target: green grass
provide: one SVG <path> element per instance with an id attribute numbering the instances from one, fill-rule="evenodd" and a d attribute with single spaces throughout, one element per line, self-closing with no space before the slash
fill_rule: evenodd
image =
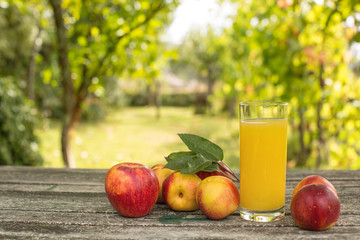
<path id="1" fill-rule="evenodd" d="M 161 118 L 156 120 L 154 108 L 142 107 L 140 108 L 126 108 L 119 110 L 109 110 L 106 120 L 98 123 L 79 123 L 72 134 L 72 138 L 71 145 L 76 162 L 78 168 L 109 168 L 115 164 L 121 162 L 138 162 L 150 166 L 160 163 L 166 163 L 164 157 L 174 151 L 188 150 L 182 142 L 176 133 L 191 133 L 199 135 L 208 139 L 219 145 L 224 151 L 224 162 L 234 169 L 239 169 L 238 160 L 239 156 L 238 143 L 238 121 L 235 119 L 228 119 L 227 117 L 196 115 L 193 114 L 193 109 L 189 108 L 183 108 L 163 107 L 161 111 Z M 60 149 L 60 123 L 52 121 L 45 121 L 44 126 L 36 131 L 41 141 L 40 151 L 44 158 L 44 167 L 63 167 Z"/>

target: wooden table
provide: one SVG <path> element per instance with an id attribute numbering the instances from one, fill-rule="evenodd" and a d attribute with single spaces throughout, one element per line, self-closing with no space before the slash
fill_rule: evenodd
<path id="1" fill-rule="evenodd" d="M 24 167 L 16 167 L 2 166 L 0 170 L 0 238 L 11 239 L 47 238 L 66 239 L 72 238 L 91 239 L 140 239 L 144 238 L 159 239 L 170 239 L 191 238 L 201 239 L 284 238 L 292 239 L 301 238 L 330 238 L 334 239 L 353 238 L 360 238 L 360 171 L 323 171 L 301 170 L 289 170 L 287 176 L 286 207 L 286 216 L 284 220 L 271 223 L 257 223 L 241 220 L 237 211 L 227 218 L 220 221 L 213 221 L 206 219 L 199 210 L 192 212 L 174 212 L 165 205 L 157 204 L 148 216 L 133 219 L 122 217 L 116 213 L 108 202 L 104 189 L 104 179 L 107 170 L 83 169 L 55 169 Z M 338 192 L 341 204 L 341 215 L 335 226 L 328 230 L 319 232 L 303 230 L 295 226 L 289 211 L 292 190 L 301 179 L 312 174 L 322 175 L 332 182 Z"/>

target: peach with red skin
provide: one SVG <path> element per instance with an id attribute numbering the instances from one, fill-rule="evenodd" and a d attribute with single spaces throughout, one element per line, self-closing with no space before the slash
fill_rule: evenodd
<path id="1" fill-rule="evenodd" d="M 159 183 L 159 193 L 157 201 L 157 203 L 165 203 L 165 201 L 163 197 L 163 193 L 162 189 L 163 187 L 163 183 L 167 177 L 175 171 L 170 169 L 164 168 L 165 164 L 158 164 L 156 165 L 155 165 L 151 168 L 154 172 L 158 179 Z"/>
<path id="2" fill-rule="evenodd" d="M 196 193 L 196 200 L 199 207 L 203 214 L 209 218 L 214 220 L 218 220 L 222 219 L 226 217 L 237 209 L 239 205 L 240 199 L 239 191 L 235 184 L 231 180 L 226 177 L 222 176 L 210 176 L 201 181 Z"/>
<path id="3" fill-rule="evenodd" d="M 151 211 L 155 204 L 159 193 L 159 184 L 155 173 L 147 166 L 137 163 L 119 163 L 110 168 L 105 177 L 105 190 L 109 201 L 116 211 L 123 216 L 128 217 L 141 217 L 146 215 Z"/>
<path id="4" fill-rule="evenodd" d="M 333 226 L 337 221 L 339 217 L 340 213 L 340 203 L 337 195 L 331 188 L 324 184 L 310 184 L 304 186 L 296 193 L 291 202 L 291 215 L 294 221 L 299 227 L 310 230 L 324 230 L 329 228 Z"/>
<path id="5" fill-rule="evenodd" d="M 337 194 L 337 192 L 335 188 L 328 180 L 321 176 L 315 175 L 311 175 L 306 177 L 301 181 L 300 181 L 296 187 L 295 186 L 292 196 L 293 198 L 298 190 L 299 190 L 304 186 L 310 184 L 322 184 L 326 185 L 331 189 Z"/>
<path id="6" fill-rule="evenodd" d="M 178 211 L 193 211 L 199 208 L 196 202 L 196 191 L 201 181 L 201 180 L 197 175 L 193 174 L 182 174 L 179 172 L 175 172 L 168 176 L 165 180 L 163 184 L 163 196 L 167 205 L 173 210 Z"/>

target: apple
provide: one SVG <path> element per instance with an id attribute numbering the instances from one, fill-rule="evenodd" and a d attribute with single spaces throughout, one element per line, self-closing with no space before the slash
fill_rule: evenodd
<path id="1" fill-rule="evenodd" d="M 207 172 L 209 171 L 200 171 L 196 173 L 195 174 L 202 180 L 208 177 L 213 176 L 223 176 L 223 174 L 217 171 Z"/>
<path id="2" fill-rule="evenodd" d="M 333 226 L 337 221 L 339 217 L 340 213 L 340 203 L 337 194 L 328 186 L 324 184 L 308 184 L 301 188 L 295 195 L 292 199 L 290 209 L 291 207 L 291 215 L 295 223 L 300 227 L 305 229 L 314 230 L 324 230 L 329 228 Z"/>
<path id="3" fill-rule="evenodd" d="M 335 188 L 328 180 L 321 176 L 315 175 L 311 175 L 306 177 L 301 181 L 300 181 L 296 187 L 294 189 L 292 196 L 293 197 L 295 196 L 296 192 L 304 186 L 310 184 L 324 184 L 331 188 L 337 195 L 337 192 Z"/>
<path id="4" fill-rule="evenodd" d="M 202 180 L 208 177 L 213 176 L 224 176 L 224 175 L 229 177 L 232 178 L 231 174 L 228 172 L 226 170 L 223 166 L 220 165 L 219 167 L 220 171 L 210 171 L 212 172 L 206 171 L 200 171 L 195 174 Z"/>
<path id="5" fill-rule="evenodd" d="M 239 205 L 240 199 L 239 191 L 235 184 L 229 179 L 223 176 L 210 176 L 201 181 L 196 193 L 196 200 L 199 207 L 203 214 L 209 218 L 214 220 L 218 220 L 222 219 L 226 217 L 237 209 Z"/>
<path id="6" fill-rule="evenodd" d="M 193 211 L 199 208 L 196 202 L 196 190 L 202 180 L 195 174 L 182 174 L 179 172 L 174 172 L 166 178 L 163 184 L 163 196 L 167 205 L 172 209 L 176 211 Z"/>
<path id="7" fill-rule="evenodd" d="M 157 203 L 165 203 L 165 201 L 163 197 L 163 190 L 162 192 L 163 184 L 164 180 L 172 173 L 175 171 L 173 170 L 165 168 L 164 169 L 165 164 L 159 164 L 155 165 L 151 168 L 154 172 L 158 179 L 159 185 L 159 193 L 157 201 Z"/>
<path id="8" fill-rule="evenodd" d="M 158 180 L 154 172 L 147 166 L 137 163 L 119 163 L 110 168 L 105 177 L 105 190 L 109 201 L 116 211 L 123 216 L 128 217 L 141 217 L 147 215 L 155 205 L 159 192 L 159 185 Z"/>

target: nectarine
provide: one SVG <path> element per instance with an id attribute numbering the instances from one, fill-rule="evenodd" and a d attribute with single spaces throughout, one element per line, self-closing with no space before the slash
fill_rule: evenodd
<path id="1" fill-rule="evenodd" d="M 173 170 L 165 168 L 164 169 L 165 164 L 159 164 L 155 165 L 151 168 L 157 176 L 159 184 L 159 193 L 157 201 L 157 203 L 165 203 L 165 201 L 163 197 L 163 190 L 162 192 L 163 184 L 164 180 L 171 174 L 175 171 Z"/>
<path id="2" fill-rule="evenodd" d="M 163 184 L 163 196 L 167 205 L 172 209 L 178 211 L 192 211 L 198 209 L 198 206 L 196 202 L 196 191 L 201 181 L 201 180 L 197 175 L 193 174 L 182 174 L 179 172 L 175 172 L 168 176 L 165 180 Z"/>
<path id="3" fill-rule="evenodd" d="M 201 181 L 196 193 L 196 201 L 200 209 L 204 215 L 211 219 L 216 220 L 222 219 L 226 217 L 237 209 L 239 205 L 240 200 L 239 191 L 235 184 L 231 180 L 226 177 L 222 176 L 210 176 Z"/>
<path id="4" fill-rule="evenodd" d="M 295 186 L 292 196 L 293 198 L 294 196 L 299 189 L 306 185 L 311 184 L 324 184 L 331 188 L 337 195 L 337 192 L 335 188 L 328 180 L 321 176 L 315 175 L 311 175 L 306 177 L 301 181 L 300 181 L 296 187 Z"/>
<path id="5" fill-rule="evenodd" d="M 324 184 L 310 184 L 304 186 L 296 193 L 292 199 L 291 204 L 291 215 L 295 223 L 300 227 L 305 229 L 314 230 L 322 230 L 327 229 L 334 225 L 338 219 L 340 214 L 340 203 L 336 193 L 329 187 Z"/>

